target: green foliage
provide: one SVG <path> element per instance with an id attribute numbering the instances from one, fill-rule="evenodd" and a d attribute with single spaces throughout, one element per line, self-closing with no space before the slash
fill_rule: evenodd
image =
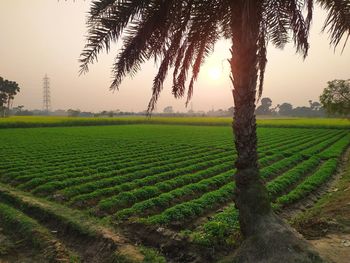
<path id="1" fill-rule="evenodd" d="M 159 252 L 153 249 L 146 247 L 140 247 L 140 250 L 144 257 L 143 263 L 166 263 L 166 259 L 161 255 L 160 256 Z"/>
<path id="2" fill-rule="evenodd" d="M 316 157 L 311 157 L 311 158 L 301 163 L 284 173 L 279 176 L 274 180 L 270 182 L 266 185 L 268 191 L 271 197 L 274 198 L 280 194 L 286 189 L 290 186 L 291 186 L 314 169 L 320 163 L 320 159 Z"/>
<path id="3" fill-rule="evenodd" d="M 192 234 L 195 242 L 201 245 L 212 248 L 225 246 L 230 245 L 234 245 L 237 240 L 233 239 L 238 237 L 239 227 L 238 214 L 238 210 L 233 206 L 235 205 L 230 205 L 229 207 L 220 212 L 216 214 L 194 232 Z"/>
<path id="4" fill-rule="evenodd" d="M 52 127 L 88 126 L 107 125 L 143 124 L 189 125 L 218 126 L 224 126 L 231 127 L 232 123 L 232 118 L 226 117 L 153 117 L 149 118 L 145 117 L 128 117 L 102 118 L 78 117 L 72 118 L 68 117 L 28 116 L 14 116 L 6 119 L 0 119 L 0 128 Z M 350 129 L 350 123 L 346 120 L 342 119 L 316 118 L 285 118 L 283 119 L 258 119 L 257 121 L 258 127 L 265 127 L 308 128 L 338 128 Z"/>
<path id="5" fill-rule="evenodd" d="M 320 152 L 319 156 L 324 159 L 331 158 L 336 158 L 340 156 L 350 144 L 350 134 L 347 134 L 342 138 L 329 147 L 321 153 Z"/>
<path id="6" fill-rule="evenodd" d="M 167 209 L 160 214 L 147 218 L 145 222 L 153 224 L 166 224 L 176 222 L 184 222 L 192 219 L 203 214 L 207 209 L 213 208 L 219 204 L 226 202 L 232 198 L 234 193 L 234 183 L 228 183 L 217 190 L 203 194 L 200 198 L 196 199 L 183 203 L 179 204 Z"/>
<path id="7" fill-rule="evenodd" d="M 10 108 L 11 101 L 13 100 L 15 95 L 20 91 L 20 89 L 18 85 L 15 81 L 11 81 L 4 79 L 0 76 L 0 113 L 2 117 L 5 117 L 6 113 L 8 115 Z M 7 113 L 6 110 L 6 106 L 7 108 Z"/>
<path id="8" fill-rule="evenodd" d="M 328 87 L 324 89 L 323 93 L 320 97 L 320 100 L 327 113 L 331 115 L 336 115 L 345 117 L 350 118 L 350 79 L 346 80 L 334 80 L 328 82 Z"/>
<path id="9" fill-rule="evenodd" d="M 238 230 L 237 212 L 232 205 L 219 212 L 217 210 L 231 203 L 234 197 L 234 184 L 232 180 L 234 175 L 233 162 L 236 157 L 229 127 L 207 127 L 168 125 L 120 125 L 122 126 L 19 129 L 0 129 L 0 152 L 2 159 L 0 166 L 0 181 L 32 193 L 86 210 L 90 213 L 103 217 L 105 221 L 121 224 L 126 220 L 152 225 L 173 225 L 185 231 L 187 225 L 201 218 L 199 226 L 186 233 L 192 240 L 214 250 L 216 246 L 231 246 L 236 244 Z M 295 202 L 313 192 L 333 175 L 334 162 L 343 152 L 350 142 L 348 130 L 342 129 L 284 128 L 258 128 L 259 143 L 258 148 L 262 180 L 267 180 L 267 188 L 275 201 L 274 208 L 278 209 Z M 80 227 L 70 221 L 73 230 Z"/>
<path id="10" fill-rule="evenodd" d="M 333 175 L 336 169 L 337 165 L 337 159 L 329 159 L 321 165 L 319 169 L 314 173 L 308 177 L 300 184 L 287 194 L 280 197 L 275 202 L 278 207 L 287 205 L 299 200 L 318 188 Z"/>

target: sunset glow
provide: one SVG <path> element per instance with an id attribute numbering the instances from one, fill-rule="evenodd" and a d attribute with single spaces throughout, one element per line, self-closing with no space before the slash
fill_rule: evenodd
<path id="1" fill-rule="evenodd" d="M 212 80 L 216 80 L 220 78 L 221 76 L 221 71 L 220 69 L 216 67 L 211 67 L 213 68 L 209 68 L 208 73 L 209 78 Z"/>

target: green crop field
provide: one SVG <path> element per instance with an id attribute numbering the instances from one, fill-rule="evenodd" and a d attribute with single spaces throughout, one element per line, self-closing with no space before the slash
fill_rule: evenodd
<path id="1" fill-rule="evenodd" d="M 21 202 L 30 198 L 52 202 L 63 210 L 67 207 L 82 211 L 82 215 L 96 219 L 104 224 L 128 231 L 141 240 L 152 243 L 147 237 L 146 232 L 158 231 L 160 236 L 167 229 L 193 244 L 213 248 L 234 245 L 234 234 L 238 227 L 237 212 L 233 205 L 234 190 L 235 186 L 233 179 L 235 172 L 233 165 L 236 155 L 234 148 L 231 128 L 226 126 L 197 126 L 132 124 L 116 126 L 69 127 L 0 129 L 0 218 L 10 225 L 17 225 L 33 238 L 38 235 L 46 237 L 51 234 L 43 228 L 33 236 L 29 227 L 38 223 L 30 218 L 35 208 L 25 209 Z M 303 199 L 327 182 L 335 172 L 341 155 L 350 143 L 349 130 L 343 125 L 341 129 L 305 128 L 305 122 L 301 128 L 258 127 L 258 147 L 261 176 L 265 182 L 275 210 L 279 211 Z M 24 194 L 23 200 L 17 198 L 9 192 Z M 16 213 L 22 214 L 16 217 Z"/>
<path id="2" fill-rule="evenodd" d="M 140 116 L 128 116 L 108 118 L 98 117 L 66 117 L 44 116 L 13 116 L 8 118 L 0 118 L 0 128 L 15 128 L 38 127 L 82 126 L 110 125 L 133 124 L 159 124 L 192 125 L 215 126 L 231 126 L 232 122 L 232 117 L 164 117 L 154 116 L 150 117 Z M 258 119 L 257 122 L 259 127 L 290 127 L 337 128 L 350 129 L 350 121 L 346 119 L 328 118 L 271 118 L 265 119 Z"/>

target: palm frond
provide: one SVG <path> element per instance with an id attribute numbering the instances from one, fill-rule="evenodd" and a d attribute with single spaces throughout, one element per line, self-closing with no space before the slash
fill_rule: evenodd
<path id="1" fill-rule="evenodd" d="M 159 95 L 161 91 L 163 88 L 163 84 L 164 82 L 169 69 L 174 62 L 175 56 L 179 49 L 181 44 L 181 42 L 186 25 L 184 24 L 183 28 L 179 29 L 174 35 L 170 46 L 167 50 L 164 51 L 164 58 L 161 63 L 158 72 L 153 81 L 152 94 L 152 96 L 150 102 L 149 101 L 147 112 L 152 112 L 153 111 L 158 100 Z"/>
<path id="2" fill-rule="evenodd" d="M 169 15 L 173 9 L 172 3 L 177 2 L 173 0 L 164 1 L 158 0 L 151 3 L 147 9 L 146 7 L 140 15 L 140 19 L 129 26 L 125 33 L 124 44 L 122 49 L 117 58 L 113 68 L 113 73 L 114 79 L 111 85 L 110 89 L 117 89 L 126 74 L 134 74 L 139 70 L 142 63 L 150 58 L 152 54 L 162 52 L 158 47 L 163 46 L 166 42 L 171 24 L 166 22 L 169 17 Z"/>
<path id="3" fill-rule="evenodd" d="M 330 44 L 337 47 L 343 37 L 345 36 L 345 40 L 343 48 L 344 49 L 350 34 L 350 1 L 346 0 L 318 0 L 317 2 L 325 9 L 329 12 L 323 27 L 323 31 L 327 30 L 330 35 Z"/>
<path id="4" fill-rule="evenodd" d="M 97 59 L 99 53 L 103 50 L 109 51 L 111 42 L 117 41 L 120 37 L 123 31 L 127 26 L 129 21 L 138 14 L 141 9 L 151 1 L 147 0 L 126 1 L 99 0 L 101 1 L 93 1 L 90 14 L 87 24 L 88 24 L 88 34 L 85 46 L 80 56 L 80 74 L 87 72 L 89 64 L 93 64 Z"/>
<path id="5" fill-rule="evenodd" d="M 267 27 L 264 21 L 266 21 L 267 20 L 263 20 L 261 23 L 259 33 L 257 47 L 258 45 L 258 54 L 257 52 L 258 60 L 259 79 L 258 90 L 258 96 L 257 100 L 258 100 L 262 97 L 264 78 L 267 61 L 267 45 L 268 41 L 267 36 Z"/>
<path id="6" fill-rule="evenodd" d="M 290 25 L 290 20 L 285 8 L 284 1 L 276 1 L 273 0 L 264 2 L 263 16 L 263 20 L 266 25 L 264 30 L 266 31 L 266 37 L 267 35 L 272 44 L 278 48 L 284 48 L 285 44 L 289 42 L 289 32 L 288 32 Z"/>
<path id="7" fill-rule="evenodd" d="M 234 44 L 239 37 L 246 41 L 253 41 L 256 46 L 256 57 L 248 63 L 254 63 L 259 75 L 258 88 L 258 98 L 260 98 L 263 90 L 264 77 L 267 60 L 267 47 L 269 42 L 281 49 L 292 39 L 297 50 L 306 58 L 309 47 L 308 39 L 315 0 L 165 0 L 93 0 L 87 22 L 88 28 L 88 34 L 85 45 L 80 58 L 80 73 L 87 72 L 89 65 L 97 61 L 99 54 L 103 51 L 110 52 L 111 42 L 117 42 L 122 38 L 122 48 L 118 53 L 112 70 L 113 78 L 111 89 L 117 89 L 124 78 L 128 73 L 132 76 L 138 72 L 142 63 L 154 57 L 156 63 L 160 62 L 159 70 L 153 81 L 152 96 L 148 106 L 148 113 L 153 110 L 163 88 L 164 82 L 169 70 L 173 68 L 172 81 L 172 93 L 177 98 L 185 96 L 187 81 L 188 83 L 186 106 L 190 100 L 193 93 L 194 84 L 198 77 L 202 65 L 207 57 L 213 50 L 215 43 L 221 38 L 231 39 Z M 329 12 L 323 30 L 330 32 L 330 43 L 336 47 L 345 36 L 345 42 L 350 34 L 350 0 L 316 0 L 321 6 Z M 243 60 L 237 63 L 236 67 L 244 67 L 247 62 Z M 231 52 L 233 57 L 237 51 L 237 46 L 233 45 Z M 237 73 L 237 68 L 231 66 L 232 73 Z"/>
<path id="8" fill-rule="evenodd" d="M 304 58 L 307 56 L 309 47 L 308 38 L 310 25 L 307 23 L 311 23 L 311 17 L 309 17 L 310 21 L 307 21 L 304 17 L 302 12 L 304 7 L 302 2 L 297 0 L 286 0 L 285 3 L 287 12 L 289 13 L 290 20 L 290 24 L 293 37 L 293 41 L 297 51 L 303 54 Z"/>

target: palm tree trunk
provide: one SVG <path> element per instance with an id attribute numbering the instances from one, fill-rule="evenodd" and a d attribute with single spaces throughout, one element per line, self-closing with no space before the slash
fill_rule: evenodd
<path id="1" fill-rule="evenodd" d="M 232 30 L 233 34 L 231 51 L 232 57 L 230 61 L 232 77 L 231 79 L 234 87 L 233 91 L 234 104 L 235 104 L 233 128 L 235 139 L 235 144 L 238 156 L 235 164 L 237 171 L 235 176 L 236 186 L 236 194 L 235 201 L 236 205 L 239 210 L 239 217 L 242 234 L 245 236 L 251 236 L 255 231 L 255 227 L 258 217 L 271 213 L 270 203 L 266 189 L 259 177 L 259 173 L 257 149 L 257 141 L 255 111 L 255 107 L 257 76 L 257 43 L 259 30 L 258 7 L 253 5 L 248 11 L 255 10 L 245 16 L 249 17 L 249 24 L 244 19 L 244 15 L 239 18 L 235 15 L 232 22 Z M 256 3 L 258 1 L 251 1 Z"/>
<path id="2" fill-rule="evenodd" d="M 232 46 L 231 51 L 232 57 L 230 61 L 232 77 L 231 78 L 234 88 L 232 92 L 235 106 L 233 128 L 235 139 L 235 144 L 238 156 L 235 164 L 237 171 L 235 176 L 236 188 L 235 204 L 239 210 L 239 218 L 241 231 L 245 239 L 241 246 L 236 252 L 234 262 L 264 262 L 268 263 L 291 262 L 324 262 L 303 238 L 286 223 L 274 214 L 271 207 L 267 191 L 259 175 L 255 110 L 256 91 L 258 70 L 258 44 L 261 1 L 249 0 L 241 1 L 232 1 L 232 17 L 231 21 L 232 33 Z"/>
<path id="3" fill-rule="evenodd" d="M 235 164 L 237 171 L 235 176 L 236 188 L 235 204 L 239 211 L 239 218 L 241 231 L 245 240 L 235 254 L 233 262 L 244 262 L 251 263 L 255 262 L 268 263 L 278 263 L 283 262 L 287 263 L 298 262 L 312 263 L 319 262 L 324 262 L 308 243 L 294 230 L 286 223 L 273 213 L 270 203 L 267 191 L 259 175 L 257 147 L 256 121 L 254 112 L 255 108 L 256 87 L 257 79 L 257 65 L 256 45 L 234 38 L 232 50 L 232 57 L 230 61 L 232 74 L 232 82 L 234 86 L 233 94 L 235 106 L 233 127 L 235 138 L 235 144 L 238 156 Z"/>

